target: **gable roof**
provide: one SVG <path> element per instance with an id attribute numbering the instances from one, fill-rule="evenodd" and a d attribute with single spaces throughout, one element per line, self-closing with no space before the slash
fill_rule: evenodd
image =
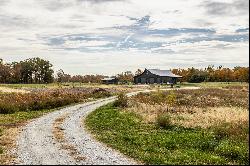
<path id="1" fill-rule="evenodd" d="M 158 76 L 165 76 L 170 77 L 181 78 L 182 76 L 177 75 L 173 74 L 170 70 L 166 70 L 152 69 L 145 69 L 147 70 L 151 73 Z"/>

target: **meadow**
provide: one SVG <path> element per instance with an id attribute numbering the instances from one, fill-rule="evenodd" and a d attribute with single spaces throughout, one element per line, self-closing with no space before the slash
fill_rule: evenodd
<path id="1" fill-rule="evenodd" d="M 115 103 L 99 109 L 88 117 L 86 122 L 90 130 L 99 140 L 144 163 L 153 164 L 244 164 L 248 162 L 248 104 L 248 94 L 249 88 L 247 83 L 221 83 L 182 83 L 175 86 L 177 90 L 171 91 L 162 91 L 159 89 L 170 88 L 166 85 L 111 85 L 80 83 L 23 84 L 0 84 L 0 164 L 9 163 L 13 157 L 5 153 L 14 146 L 16 136 L 21 127 L 33 119 L 39 117 L 56 110 L 70 105 L 94 100 L 119 94 L 148 89 L 155 89 L 157 92 L 145 93 L 141 93 L 131 98 L 121 95 Z M 201 87 L 201 89 L 195 91 L 177 89 L 180 87 Z"/>
<path id="2" fill-rule="evenodd" d="M 245 165 L 249 164 L 249 107 L 248 103 L 249 99 L 249 88 L 248 84 L 219 84 L 209 83 L 209 86 L 196 90 L 187 90 L 159 91 L 148 93 L 141 93 L 135 96 L 128 98 L 121 94 L 117 101 L 101 108 L 90 114 L 85 120 L 85 122 L 90 132 L 94 134 L 97 139 L 127 155 L 145 164 L 221 164 L 241 164 Z M 201 83 L 196 86 L 205 87 Z"/>

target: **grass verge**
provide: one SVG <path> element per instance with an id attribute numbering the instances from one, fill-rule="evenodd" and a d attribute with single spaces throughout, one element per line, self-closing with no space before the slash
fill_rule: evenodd
<path id="1" fill-rule="evenodd" d="M 27 121 L 32 119 L 37 118 L 49 112 L 55 111 L 53 110 L 41 110 L 37 111 L 23 112 L 18 112 L 11 114 L 0 114 L 0 165 L 9 165 L 13 160 L 15 156 L 13 156 L 7 152 L 11 149 L 14 147 L 15 147 L 16 141 L 15 142 L 17 134 L 19 133 L 20 127 L 27 123 Z"/>
<path id="2" fill-rule="evenodd" d="M 207 130 L 195 128 L 186 128 L 179 126 L 168 126 L 166 129 L 153 124 L 144 123 L 140 116 L 132 112 L 127 112 L 113 106 L 113 104 L 109 104 L 109 105 L 99 108 L 88 116 L 85 121 L 87 127 L 95 136 L 99 140 L 127 155 L 131 157 L 139 160 L 147 164 L 203 164 L 249 164 L 249 156 L 248 144 L 243 142 L 240 140 L 233 140 L 227 137 L 218 138 L 212 130 Z"/>

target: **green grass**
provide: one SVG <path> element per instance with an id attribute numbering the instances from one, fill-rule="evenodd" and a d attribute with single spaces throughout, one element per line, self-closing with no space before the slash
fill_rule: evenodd
<path id="1" fill-rule="evenodd" d="M 239 141 L 234 141 L 227 138 L 219 139 L 216 136 L 213 132 L 199 129 L 191 129 L 175 126 L 169 127 L 166 129 L 158 127 L 154 124 L 145 124 L 137 114 L 122 111 L 111 104 L 106 106 L 105 106 L 98 109 L 89 115 L 85 121 L 88 128 L 95 136 L 99 140 L 129 156 L 138 160 L 146 164 L 222 164 L 248 164 L 249 160 L 248 156 L 249 152 L 247 143 L 243 143 Z"/>
<path id="2" fill-rule="evenodd" d="M 38 111 L 21 112 L 17 112 L 12 114 L 0 114 L 0 126 L 16 125 L 23 122 L 27 121 L 27 120 L 39 117 L 45 114 L 46 113 L 53 111 L 54 110 L 40 110 Z"/>
<path id="3" fill-rule="evenodd" d="M 23 88 L 44 88 L 58 86 L 55 84 L 0 84 L 1 87 L 5 87 L 18 89 Z"/>
<path id="4" fill-rule="evenodd" d="M 208 82 L 196 83 L 192 83 L 184 82 L 177 85 L 180 85 L 182 87 L 198 87 L 213 88 L 224 88 L 230 86 L 249 86 L 249 83 L 233 82 Z"/>
<path id="5" fill-rule="evenodd" d="M 0 87 L 5 87 L 17 89 L 26 88 L 50 88 L 67 87 L 83 87 L 91 85 L 92 86 L 97 86 L 97 87 L 103 84 L 91 83 L 92 84 L 84 83 L 74 83 L 70 82 L 68 83 L 62 83 L 58 84 L 58 83 L 40 84 L 0 84 Z"/>

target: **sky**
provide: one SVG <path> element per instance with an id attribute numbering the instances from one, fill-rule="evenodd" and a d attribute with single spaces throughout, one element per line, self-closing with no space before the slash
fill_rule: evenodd
<path id="1" fill-rule="evenodd" d="M 147 68 L 161 69 L 184 68 L 193 67 L 200 68 L 204 68 L 210 65 L 229 67 L 240 66 L 249 66 L 249 0 L 0 0 L 0 57 L 6 62 L 18 61 L 34 57 L 39 57 L 50 61 L 54 66 L 54 70 L 63 69 L 66 73 L 73 74 L 97 74 L 112 75 L 126 71 L 131 71 L 135 72 L 138 68 L 142 69 Z"/>

